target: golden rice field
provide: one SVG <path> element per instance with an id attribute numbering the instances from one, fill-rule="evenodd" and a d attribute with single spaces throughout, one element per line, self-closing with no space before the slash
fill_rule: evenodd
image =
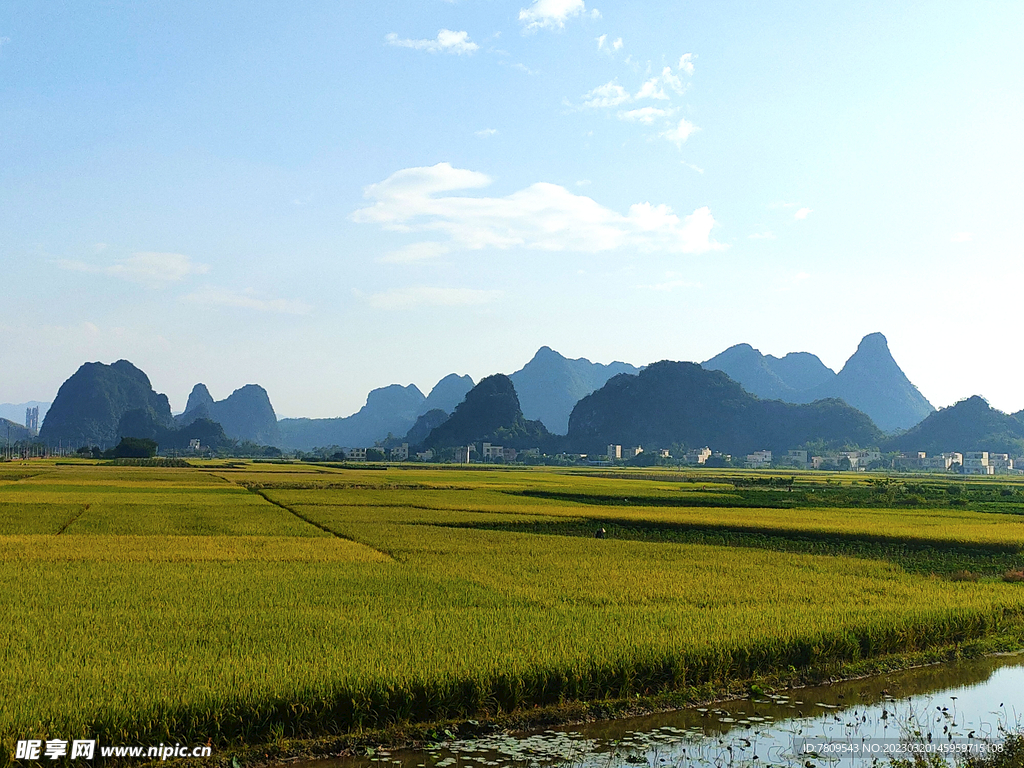
<path id="1" fill-rule="evenodd" d="M 200 742 L 222 745 L 345 732 L 363 726 L 492 712 L 574 699 L 627 695 L 944 645 L 1003 632 L 1024 622 L 1024 586 L 990 578 L 963 582 L 911 572 L 884 558 L 809 554 L 745 547 L 561 535 L 566 523 L 586 531 L 608 521 L 904 542 L 941 547 L 972 547 L 1014 558 L 1024 549 L 1024 516 L 956 509 L 855 509 L 658 506 L 683 496 L 722 505 L 737 493 L 728 482 L 602 477 L 551 470 L 368 469 L 237 463 L 182 469 L 47 464 L 0 466 L 0 704 L 0 750 L 23 738 L 99 738 L 107 743 Z"/>

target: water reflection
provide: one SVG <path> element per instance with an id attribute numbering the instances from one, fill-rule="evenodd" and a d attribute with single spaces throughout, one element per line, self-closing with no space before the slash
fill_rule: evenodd
<path id="1" fill-rule="evenodd" d="M 502 734 L 466 740 L 451 739 L 420 751 L 379 752 L 371 756 L 316 763 L 317 768 L 470 768 L 477 766 L 508 768 L 542 768 L 558 766 L 577 768 L 617 768 L 625 766 L 815 766 L 834 765 L 846 768 L 888 763 L 888 757 L 912 757 L 910 750 L 927 750 L 948 756 L 998 742 L 1006 730 L 1020 728 L 1024 714 L 1024 656 L 1005 656 L 929 667 L 816 688 L 799 689 L 774 695 L 760 695 L 715 705 L 629 719 L 608 721 L 534 733 Z"/>

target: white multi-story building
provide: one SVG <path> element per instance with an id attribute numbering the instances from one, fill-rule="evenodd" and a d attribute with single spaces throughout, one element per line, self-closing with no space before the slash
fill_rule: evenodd
<path id="1" fill-rule="evenodd" d="M 613 444 L 609 444 L 607 447 L 607 457 L 609 461 L 614 461 L 622 458 L 622 449 L 621 445 Z"/>
<path id="2" fill-rule="evenodd" d="M 704 465 L 708 459 L 712 456 L 712 452 L 710 448 L 706 446 L 699 449 L 692 449 L 687 452 L 683 460 L 687 464 Z"/>
<path id="3" fill-rule="evenodd" d="M 470 463 L 471 446 L 459 446 L 454 449 L 454 463 L 466 464 Z"/>
<path id="4" fill-rule="evenodd" d="M 746 465 L 750 468 L 762 468 L 769 467 L 772 462 L 772 452 L 767 450 L 760 450 L 746 456 Z"/>
<path id="5" fill-rule="evenodd" d="M 502 446 L 495 445 L 485 442 L 482 445 L 482 457 L 485 461 L 487 460 L 504 459 L 504 450 Z"/>
<path id="6" fill-rule="evenodd" d="M 345 451 L 345 459 L 352 461 L 366 461 L 367 457 L 367 448 L 351 448 L 346 450 Z"/>
<path id="7" fill-rule="evenodd" d="M 942 472 L 949 471 L 953 463 L 953 454 L 949 453 L 944 453 L 937 456 L 925 457 L 920 460 L 920 468 L 925 471 L 938 472 Z"/>
<path id="8" fill-rule="evenodd" d="M 989 456 L 989 465 L 993 470 L 993 474 L 1009 474 L 1014 468 L 1014 462 L 1008 454 L 1001 454 L 991 453 Z"/>
<path id="9" fill-rule="evenodd" d="M 389 452 L 389 454 L 391 461 L 406 461 L 409 457 L 409 443 L 404 443 L 400 446 L 392 447 Z"/>
<path id="10" fill-rule="evenodd" d="M 26 411 L 25 427 L 28 429 L 32 436 L 38 435 L 39 427 L 39 410 L 38 406 L 26 407 Z"/>
<path id="11" fill-rule="evenodd" d="M 642 446 L 635 446 L 635 447 L 623 449 L 622 452 L 622 459 L 631 459 L 644 452 Z"/>
<path id="12" fill-rule="evenodd" d="M 964 453 L 963 470 L 963 474 L 978 475 L 990 475 L 994 474 L 994 470 L 989 461 L 989 453 L 986 451 L 973 451 Z"/>
<path id="13" fill-rule="evenodd" d="M 806 469 L 808 465 L 808 458 L 807 451 L 803 450 L 788 450 L 786 456 L 781 458 L 781 462 L 789 466 L 793 466 L 802 469 Z"/>

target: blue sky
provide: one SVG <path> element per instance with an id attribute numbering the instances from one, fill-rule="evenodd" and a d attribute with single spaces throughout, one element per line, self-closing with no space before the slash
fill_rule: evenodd
<path id="1" fill-rule="evenodd" d="M 772 354 L 811 350 L 837 370 L 867 332 L 882 331 L 910 379 L 939 407 L 979 393 L 1003 410 L 1023 409 L 1020 296 L 1024 287 L 1024 5 L 1019 2 L 633 2 L 438 0 L 402 4 L 213 2 L 55 3 L 13 1 L 0 6 L 0 272 L 5 289 L 0 326 L 0 401 L 48 400 L 82 361 L 131 359 L 180 410 L 193 383 L 203 380 L 218 399 L 249 382 L 261 383 L 281 415 L 332 416 L 354 412 L 373 386 L 414 382 L 425 392 L 446 373 L 511 373 L 543 345 L 597 361 L 703 360 L 740 341 Z"/>

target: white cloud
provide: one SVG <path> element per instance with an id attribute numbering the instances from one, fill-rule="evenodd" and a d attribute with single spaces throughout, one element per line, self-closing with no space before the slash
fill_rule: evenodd
<path id="1" fill-rule="evenodd" d="M 666 100 L 669 98 L 665 93 L 659 82 L 661 76 L 656 76 L 646 81 L 634 97 L 634 99 L 638 100 L 646 98 L 652 98 Z"/>
<path id="2" fill-rule="evenodd" d="M 684 72 L 689 75 L 694 74 L 694 63 L 695 55 L 691 53 L 686 53 L 681 56 L 677 69 Z"/>
<path id="3" fill-rule="evenodd" d="M 607 34 L 603 34 L 595 39 L 598 44 L 598 49 L 600 50 L 604 48 L 605 42 L 607 38 Z"/>
<path id="4" fill-rule="evenodd" d="M 755 233 L 748 235 L 748 239 L 759 240 L 776 240 L 776 235 L 771 231 L 767 231 L 760 233 Z"/>
<path id="5" fill-rule="evenodd" d="M 659 135 L 674 143 L 679 147 L 695 132 L 699 129 L 684 118 L 681 119 L 676 127 L 665 131 Z"/>
<path id="6" fill-rule="evenodd" d="M 535 75 L 539 74 L 539 70 L 533 70 L 521 63 L 516 63 L 511 65 L 513 68 L 523 72 L 529 75 Z"/>
<path id="7" fill-rule="evenodd" d="M 635 100 L 650 98 L 665 100 L 670 98 L 665 91 L 665 85 L 678 94 L 684 93 L 686 88 L 681 79 L 673 73 L 670 67 L 665 67 L 660 74 L 647 80 L 634 97 Z"/>
<path id="8" fill-rule="evenodd" d="M 372 307 L 385 310 L 404 309 L 419 306 L 471 306 L 489 303 L 500 297 L 502 291 L 459 288 L 419 286 L 419 287 L 398 288 L 383 292 L 371 294 L 366 298 Z"/>
<path id="9" fill-rule="evenodd" d="M 631 100 L 629 93 L 621 86 L 614 80 L 595 88 L 583 96 L 584 102 L 584 106 L 593 108 L 612 107 L 625 103 Z"/>
<path id="10" fill-rule="evenodd" d="M 619 51 L 623 46 L 623 42 L 621 37 L 611 42 L 607 42 L 607 34 L 603 34 L 595 39 L 598 45 L 598 50 Z"/>
<path id="11" fill-rule="evenodd" d="M 672 99 L 666 88 L 677 94 L 683 94 L 686 90 L 686 86 L 670 67 L 664 67 L 662 72 L 646 80 L 635 94 L 631 94 L 615 80 L 597 87 L 583 95 L 583 106 L 591 108 L 608 108 L 631 102 L 652 99 L 667 101 Z"/>
<path id="12" fill-rule="evenodd" d="M 248 309 L 263 312 L 302 315 L 309 314 L 310 309 L 309 305 L 302 302 L 283 299 L 269 299 L 261 298 L 251 289 L 238 291 L 210 286 L 205 286 L 195 291 L 182 297 L 182 302 L 208 307 L 222 307 Z"/>
<path id="13" fill-rule="evenodd" d="M 623 42 L 621 36 L 611 43 L 612 50 L 620 50 L 623 46 Z"/>
<path id="14" fill-rule="evenodd" d="M 518 19 L 526 24 L 526 29 L 530 30 L 539 28 L 562 29 L 569 18 L 583 15 L 586 11 L 584 0 L 536 0 L 529 8 L 520 10 Z M 592 18 L 600 18 L 600 13 L 594 9 L 590 14 Z"/>
<path id="15" fill-rule="evenodd" d="M 180 281 L 191 275 L 204 274 L 210 270 L 207 265 L 193 262 L 188 256 L 175 253 L 139 252 L 112 265 L 102 266 L 74 260 L 61 260 L 57 263 L 63 268 L 74 271 L 109 275 L 154 288 L 161 288 Z"/>
<path id="16" fill-rule="evenodd" d="M 352 213 L 355 222 L 374 223 L 394 231 L 443 233 L 454 246 L 472 250 L 522 248 L 544 251 L 601 252 L 625 247 L 646 252 L 698 253 L 723 247 L 709 237 L 716 222 L 707 206 L 681 218 L 667 206 L 645 202 L 632 205 L 624 215 L 603 206 L 587 196 L 573 194 L 562 186 L 540 182 L 503 197 L 471 197 L 445 194 L 458 190 L 479 189 L 490 185 L 492 180 L 483 174 L 440 163 L 435 166 L 403 169 L 383 181 L 366 187 L 363 194 L 371 204 Z"/>
<path id="17" fill-rule="evenodd" d="M 669 109 L 663 109 L 652 107 L 645 107 L 631 110 L 618 112 L 618 118 L 622 120 L 633 122 L 639 122 L 645 124 L 649 124 L 658 119 L 670 116 L 673 110 Z"/>
<path id="18" fill-rule="evenodd" d="M 963 243 L 971 241 L 973 236 L 971 232 L 959 232 L 954 234 L 951 238 L 951 242 L 958 243 Z"/>
<path id="19" fill-rule="evenodd" d="M 398 47 L 403 47 L 427 51 L 431 53 L 439 53 L 470 54 L 479 49 L 478 44 L 469 41 L 467 31 L 454 31 L 446 29 L 440 29 L 436 39 L 401 39 L 394 33 L 389 33 L 385 38 L 388 44 Z"/>
<path id="20" fill-rule="evenodd" d="M 804 207 L 797 210 L 794 214 L 794 220 L 805 220 L 812 211 L 812 209 L 808 207 Z"/>
<path id="21" fill-rule="evenodd" d="M 498 130 L 493 128 L 485 128 L 487 129 L 482 129 L 475 132 L 475 135 L 483 137 L 487 137 L 495 135 L 498 133 Z"/>
<path id="22" fill-rule="evenodd" d="M 405 264 L 419 262 L 436 258 L 449 252 L 449 247 L 441 243 L 430 241 L 412 243 L 387 254 L 379 260 L 384 263 L 401 263 Z"/>

